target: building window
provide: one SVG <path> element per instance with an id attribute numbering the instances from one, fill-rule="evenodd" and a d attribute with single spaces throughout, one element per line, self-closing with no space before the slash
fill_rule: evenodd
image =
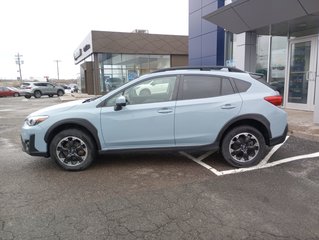
<path id="1" fill-rule="evenodd" d="M 270 39 L 272 39 L 271 48 L 271 56 L 269 76 L 269 83 L 278 91 L 279 91 L 282 96 L 284 95 L 285 78 L 286 66 L 287 53 L 288 39 L 287 37 L 274 36 Z"/>
<path id="2" fill-rule="evenodd" d="M 233 46 L 234 44 L 233 33 L 229 32 L 225 32 L 225 66 L 234 67 L 235 67 L 235 64 L 233 58 Z"/>
<path id="3" fill-rule="evenodd" d="M 263 36 L 259 35 L 258 37 L 257 35 L 257 50 L 256 55 L 257 53 L 256 66 L 256 73 L 260 73 L 264 75 L 264 79 L 266 80 L 267 79 L 268 69 L 269 48 L 269 46 L 270 36 Z"/>
<path id="4" fill-rule="evenodd" d="M 283 96 L 284 95 L 285 79 L 287 52 L 288 41 L 288 37 L 274 36 L 257 36 L 257 57 L 256 72 L 264 75 L 264 79 L 276 90 Z"/>
<path id="5" fill-rule="evenodd" d="M 115 89 L 123 84 L 136 78 L 147 73 L 163 68 L 167 68 L 171 66 L 170 55 L 153 55 L 131 54 L 118 54 L 104 53 L 102 54 L 98 54 L 99 67 L 100 77 L 100 87 L 102 93 L 106 93 L 110 91 Z"/>

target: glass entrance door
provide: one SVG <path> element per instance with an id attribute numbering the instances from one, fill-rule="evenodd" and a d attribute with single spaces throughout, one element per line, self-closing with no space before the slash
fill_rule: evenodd
<path id="1" fill-rule="evenodd" d="M 304 110 L 314 110 L 314 92 L 315 88 L 316 68 L 317 39 L 314 37 L 307 37 L 309 38 L 295 39 L 290 41 L 289 48 L 289 59 L 288 78 L 286 90 L 286 107 L 289 108 Z"/>

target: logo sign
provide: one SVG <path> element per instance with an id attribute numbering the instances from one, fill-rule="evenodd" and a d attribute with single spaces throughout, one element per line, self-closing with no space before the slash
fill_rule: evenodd
<path id="1" fill-rule="evenodd" d="M 74 53 L 73 56 L 75 61 L 76 60 L 82 55 L 82 49 L 77 49 Z"/>
<path id="2" fill-rule="evenodd" d="M 86 44 L 83 48 L 84 53 L 85 52 L 89 50 L 91 46 L 89 45 L 91 44 Z"/>

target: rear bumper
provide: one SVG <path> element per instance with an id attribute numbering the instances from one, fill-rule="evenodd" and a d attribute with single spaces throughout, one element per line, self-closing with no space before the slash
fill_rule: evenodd
<path id="1" fill-rule="evenodd" d="M 288 130 L 288 126 L 287 124 L 283 134 L 281 136 L 274 138 L 273 138 L 269 140 L 269 146 L 274 146 L 283 142 L 284 142 L 287 136 Z"/>

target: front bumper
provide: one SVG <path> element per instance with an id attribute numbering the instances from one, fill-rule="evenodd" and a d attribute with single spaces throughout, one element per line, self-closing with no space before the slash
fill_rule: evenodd
<path id="1" fill-rule="evenodd" d="M 32 156 L 38 156 L 49 157 L 49 154 L 46 152 L 42 152 L 38 151 L 35 147 L 35 135 L 33 134 L 31 135 L 30 135 L 29 139 L 23 139 L 21 135 L 22 150 Z"/>

